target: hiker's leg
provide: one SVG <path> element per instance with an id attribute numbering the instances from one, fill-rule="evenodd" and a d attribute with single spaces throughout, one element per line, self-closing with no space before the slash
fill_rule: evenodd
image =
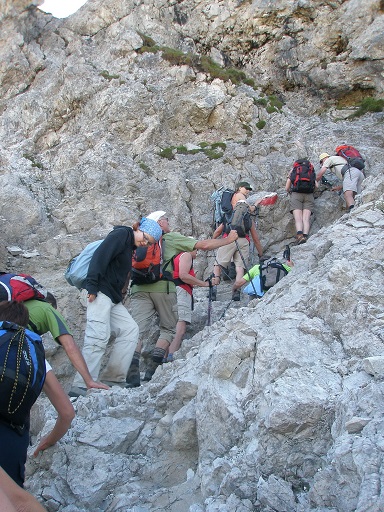
<path id="1" fill-rule="evenodd" d="M 293 214 L 295 225 L 296 230 L 297 234 L 301 234 L 304 232 L 303 219 L 303 211 L 298 209 L 294 209 L 296 210 L 293 210 Z"/>
<path id="2" fill-rule="evenodd" d="M 222 268 L 228 268 L 233 256 L 237 249 L 235 242 L 230 243 L 232 244 L 220 247 L 217 252 L 216 257 L 216 262 L 214 266 L 214 276 L 220 277 Z"/>
<path id="3" fill-rule="evenodd" d="M 351 209 L 355 203 L 355 198 L 354 200 L 356 194 L 361 192 L 361 185 L 364 178 L 363 174 L 359 169 L 352 168 L 346 172 L 344 176 L 343 183 L 343 188 L 344 198 L 346 202 L 347 209 Z"/>
<path id="4" fill-rule="evenodd" d="M 236 279 L 234 284 L 232 287 L 232 300 L 239 301 L 240 299 L 240 292 L 239 287 L 235 284 L 241 282 L 245 272 L 248 268 L 249 252 L 249 241 L 245 238 L 238 238 L 237 242 L 237 246 L 238 250 L 234 253 L 233 259 L 235 264 L 236 272 Z"/>
<path id="5" fill-rule="evenodd" d="M 113 306 L 111 312 L 111 332 L 115 337 L 108 362 L 103 372 L 102 376 L 103 380 L 114 382 L 125 383 L 127 374 L 139 339 L 139 327 L 122 303 Z"/>
<path id="6" fill-rule="evenodd" d="M 152 292 L 151 296 L 160 320 L 159 328 L 160 330 L 160 334 L 152 354 L 152 363 L 150 368 L 146 372 L 144 380 L 151 380 L 152 376 L 155 372 L 156 368 L 163 362 L 163 359 L 176 333 L 176 325 L 178 320 L 177 307 L 177 300 L 175 292 L 166 293 Z"/>
<path id="7" fill-rule="evenodd" d="M 179 320 L 177 323 L 176 328 L 176 333 L 174 338 L 172 342 L 169 347 L 168 353 L 168 357 L 173 356 L 174 353 L 178 351 L 180 347 L 187 328 L 187 322 L 183 320 Z"/>
<path id="8" fill-rule="evenodd" d="M 151 324 L 151 320 L 156 313 L 155 307 L 153 303 L 149 292 L 137 292 L 132 295 L 130 304 L 131 314 L 133 318 L 136 322 L 139 328 L 139 339 L 133 356 L 131 365 L 127 373 L 126 382 L 133 387 L 136 387 L 140 385 L 140 366 L 139 368 L 140 355 L 142 348 L 142 341 Z"/>
<path id="9" fill-rule="evenodd" d="M 348 190 L 344 192 L 344 196 L 347 208 L 348 209 L 352 206 L 354 206 L 354 192 L 350 190 Z"/>
<path id="10" fill-rule="evenodd" d="M 302 213 L 303 223 L 303 234 L 306 236 L 308 236 L 310 228 L 310 224 L 311 210 L 304 209 Z"/>
<path id="11" fill-rule="evenodd" d="M 113 304 L 110 298 L 99 292 L 96 298 L 93 302 L 88 302 L 87 307 L 87 318 L 84 341 L 82 352 L 93 380 L 97 381 L 99 377 L 101 362 L 110 338 L 110 317 Z M 73 383 L 73 387 L 86 387 L 83 379 L 79 373 L 76 373 Z"/>
<path id="12" fill-rule="evenodd" d="M 171 344 L 170 343 L 168 355 L 172 355 L 180 348 L 182 340 L 186 332 L 187 324 L 190 324 L 192 319 L 192 295 L 184 289 L 179 286 L 178 285 L 176 291 L 177 297 L 177 301 L 178 321 L 176 327 L 176 333 Z"/>

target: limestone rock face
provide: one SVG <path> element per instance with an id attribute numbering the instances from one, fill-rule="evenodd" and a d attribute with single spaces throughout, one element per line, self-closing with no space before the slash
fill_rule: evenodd
<path id="1" fill-rule="evenodd" d="M 265 253 L 280 256 L 296 234 L 284 185 L 293 160 L 307 155 L 318 170 L 318 155 L 346 142 L 358 147 L 366 160 L 367 176 L 353 212 L 347 215 L 342 197 L 322 184 L 317 191 L 309 242 L 291 249 L 295 265 L 291 273 L 259 300 L 230 303 L 230 284 L 221 284 L 212 311 L 212 326 L 205 326 L 208 306 L 205 289 L 196 290 L 194 320 L 174 363 L 161 366 L 150 383 L 133 390 L 94 391 L 74 402 L 77 414 L 70 431 L 60 443 L 27 463 L 27 486 L 50 512 L 152 511 L 191 512 L 237 511 L 363 511 L 384 509 L 382 489 L 383 323 L 384 178 L 382 172 L 383 112 L 351 117 L 364 97 L 383 98 L 383 4 L 377 1 L 238 1 L 90 0 L 75 14 L 61 21 L 37 9 L 38 1 L 3 2 L 0 7 L 0 166 L 2 243 L 0 247 L 1 270 L 28 272 L 52 291 L 81 346 L 86 314 L 78 293 L 62 277 L 69 260 L 89 242 L 104 237 L 115 224 L 129 224 L 153 210 L 166 209 L 173 229 L 201 239 L 212 235 L 212 192 L 221 186 L 231 187 L 244 178 L 253 184 L 255 198 L 277 191 L 279 200 L 272 206 L 261 207 L 256 224 Z M 74 371 L 62 349 L 45 335 L 46 354 L 64 387 L 69 389 Z M 52 427 L 56 414 L 45 397 L 39 398 L 32 415 L 33 444 Z M 214 253 L 203 253 L 195 262 L 200 278 L 212 272 Z M 145 344 L 144 362 L 157 335 L 155 325 Z M 258 258 L 252 246 L 250 265 Z"/>

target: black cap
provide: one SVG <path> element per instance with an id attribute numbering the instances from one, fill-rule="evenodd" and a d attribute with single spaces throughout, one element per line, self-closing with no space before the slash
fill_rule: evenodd
<path id="1" fill-rule="evenodd" d="M 243 181 L 242 181 L 237 184 L 237 189 L 240 189 L 238 188 L 243 187 L 250 191 L 252 191 L 253 190 L 249 182 Z"/>

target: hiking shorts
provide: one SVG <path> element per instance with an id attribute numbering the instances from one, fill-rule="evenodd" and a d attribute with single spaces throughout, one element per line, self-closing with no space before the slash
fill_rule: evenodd
<path id="1" fill-rule="evenodd" d="M 364 178 L 364 174 L 359 170 L 353 167 L 346 171 L 344 176 L 343 183 L 343 192 L 348 191 L 352 191 L 358 194 L 362 193 L 361 192 L 361 188 L 362 182 Z"/>
<path id="2" fill-rule="evenodd" d="M 179 286 L 176 287 L 177 299 L 178 317 L 179 321 L 183 321 L 190 324 L 192 320 L 192 295 L 190 294 L 184 289 Z"/>
<path id="3" fill-rule="evenodd" d="M 216 259 L 217 262 L 221 267 L 228 268 L 232 259 L 236 267 L 240 267 L 245 268 L 243 261 L 247 264 L 249 257 L 249 241 L 245 238 L 241 238 L 239 237 L 236 242 L 233 242 L 227 245 L 220 247 L 217 252 Z"/>
<path id="4" fill-rule="evenodd" d="M 314 211 L 314 197 L 313 193 L 292 192 L 290 195 L 290 214 L 295 210 L 308 210 L 312 212 Z"/>
<path id="5" fill-rule="evenodd" d="M 142 338 L 143 334 L 147 332 L 151 327 L 153 318 L 157 314 L 160 320 L 159 325 L 160 332 L 159 339 L 165 340 L 171 344 L 176 331 L 176 325 L 178 320 L 176 291 L 167 293 L 161 292 L 140 292 L 132 293 L 130 307 L 132 316 L 139 326 L 139 337 Z"/>

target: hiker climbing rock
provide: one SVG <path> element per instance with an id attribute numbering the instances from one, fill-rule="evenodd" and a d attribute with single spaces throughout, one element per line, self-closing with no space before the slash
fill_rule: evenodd
<path id="1" fill-rule="evenodd" d="M 145 373 L 144 380 L 150 381 L 157 367 L 162 363 L 176 332 L 177 316 L 177 306 L 176 287 L 172 280 L 173 258 L 182 251 L 192 252 L 196 249 L 208 251 L 230 244 L 236 240 L 238 235 L 235 231 L 231 231 L 226 239 L 215 240 L 213 239 L 199 240 L 171 231 L 168 218 L 165 211 L 159 210 L 150 214 L 147 218 L 157 222 L 163 234 L 160 242 L 162 255 L 162 272 L 171 272 L 171 280 L 165 275 L 158 278 L 149 283 L 135 284 L 131 287 L 131 313 L 139 327 L 139 335 L 140 341 L 137 346 L 127 378 L 128 386 L 135 387 L 140 385 L 140 378 L 139 363 L 143 336 L 148 331 L 153 317 L 158 313 L 160 324 L 160 334 L 152 353 L 151 365 Z M 140 272 L 145 273 L 144 268 Z"/>
<path id="2" fill-rule="evenodd" d="M 319 181 L 328 170 L 334 173 L 338 179 L 342 180 L 342 186 L 333 187 L 332 190 L 336 191 L 342 189 L 348 211 L 351 211 L 355 205 L 355 195 L 361 193 L 361 188 L 362 182 L 365 176 L 363 171 L 365 166 L 364 161 L 359 151 L 352 146 L 347 145 L 339 146 L 335 149 L 335 155 L 331 156 L 327 153 L 320 154 L 319 159 L 321 168 L 315 179 Z"/>
<path id="3" fill-rule="evenodd" d="M 138 341 L 139 331 L 137 324 L 122 303 L 124 288 L 131 268 L 133 251 L 136 247 L 149 246 L 157 242 L 161 235 L 161 229 L 155 221 L 145 218 L 131 226 L 112 230 L 98 247 L 92 257 L 89 266 L 86 283 L 86 288 L 88 292 L 87 319 L 83 350 L 83 355 L 93 379 L 98 379 L 102 360 L 112 333 L 115 338 L 107 364 L 103 371 L 102 380 L 107 384 L 125 386 L 125 379 Z M 79 372 L 75 377 L 73 387 L 84 390 L 84 382 Z"/>
<path id="4" fill-rule="evenodd" d="M 54 427 L 40 442 L 34 452 L 35 456 L 40 452 L 53 445 L 67 432 L 75 415 L 74 409 L 68 397 L 53 373 L 50 365 L 46 362 L 44 348 L 40 336 L 26 328 L 29 320 L 28 310 L 23 303 L 12 300 L 0 302 L 0 365 L 2 369 L 2 377 L 0 381 L 0 465 L 17 484 L 22 487 L 24 482 L 27 453 L 30 442 L 30 410 L 43 389 L 54 407 L 58 414 Z"/>
<path id="5" fill-rule="evenodd" d="M 197 255 L 197 248 L 193 251 L 179 253 L 173 260 L 174 267 L 173 276 L 173 281 L 176 285 L 177 301 L 178 321 L 176 325 L 176 333 L 169 347 L 166 362 L 173 362 L 173 354 L 180 348 L 182 340 L 186 332 L 187 325 L 192 323 L 193 299 L 193 286 L 205 287 L 209 287 L 209 280 L 204 281 L 197 278 L 193 268 L 193 262 Z"/>
<path id="6" fill-rule="evenodd" d="M 226 237 L 229 229 L 234 229 L 238 233 L 239 238 L 231 244 L 221 248 L 217 251 L 216 258 L 216 262 L 214 266 L 214 275 L 216 279 L 220 281 L 222 269 L 227 269 L 233 259 L 236 269 L 236 279 L 241 279 L 247 267 L 247 262 L 249 258 L 249 244 L 251 235 L 260 258 L 264 252 L 260 242 L 249 206 L 246 200 L 252 188 L 248 182 L 242 181 L 237 184 L 236 191 L 233 193 L 228 206 L 223 205 L 223 214 L 221 222 L 215 231 L 213 237 L 216 238 L 220 236 Z M 238 289 L 233 288 L 232 293 L 232 300 L 236 301 L 240 301 L 240 293 Z M 217 296 L 217 291 L 215 286 L 212 291 L 212 300 L 216 300 Z M 253 205 L 253 211 L 254 211 L 257 205 Z"/>
<path id="7" fill-rule="evenodd" d="M 296 240 L 297 244 L 305 243 L 308 239 L 310 227 L 310 218 L 314 209 L 314 190 L 317 185 L 315 172 L 312 163 L 307 159 L 301 159 L 294 162 L 293 167 L 289 173 L 285 186 L 286 190 L 289 195 L 290 205 L 290 211 L 293 215 L 296 229 Z"/>

